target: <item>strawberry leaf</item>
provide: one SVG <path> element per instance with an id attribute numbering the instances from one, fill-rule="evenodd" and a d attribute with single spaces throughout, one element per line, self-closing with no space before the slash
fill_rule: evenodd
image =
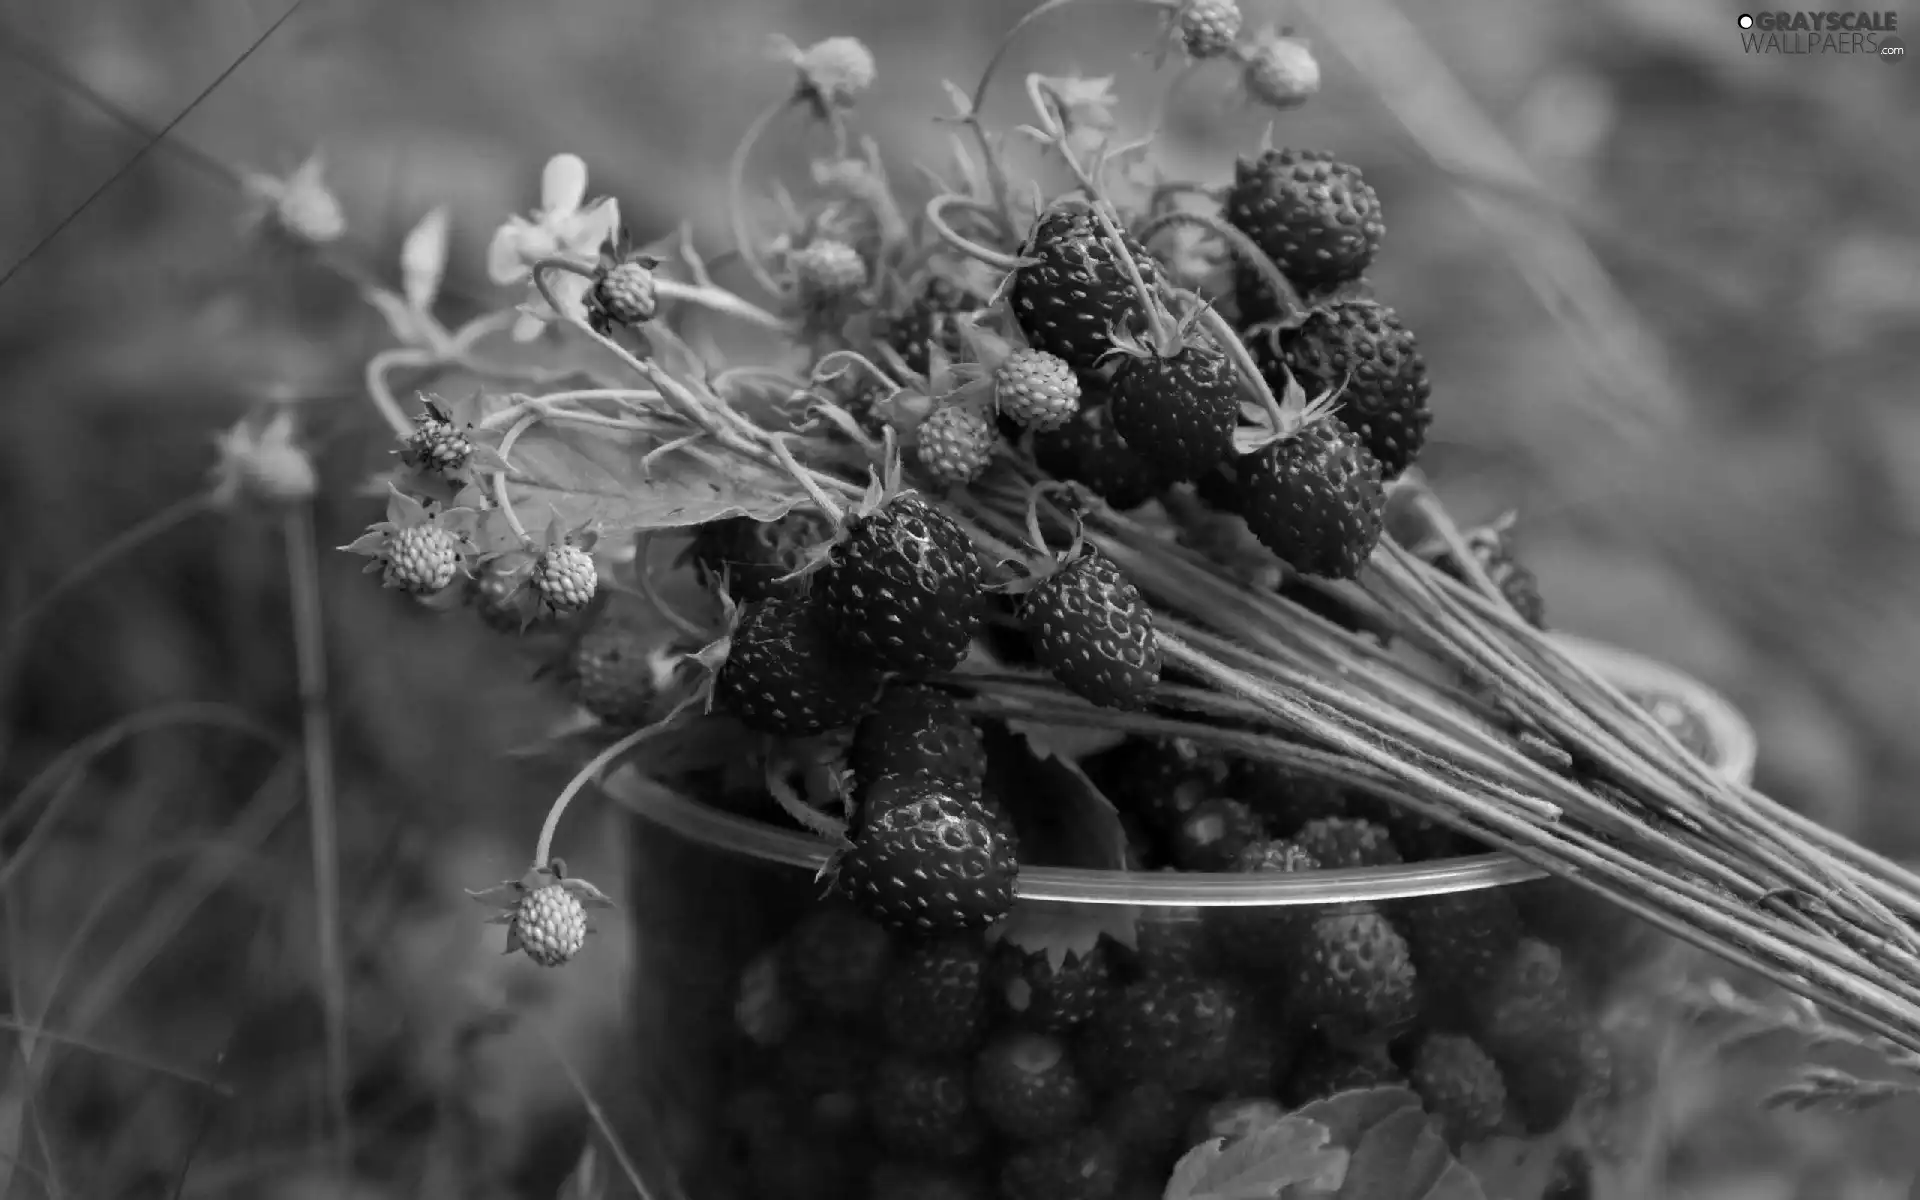
<path id="1" fill-rule="evenodd" d="M 1339 1200 L 1488 1200 L 1474 1172 L 1456 1160 L 1413 1092 L 1399 1086 L 1348 1091 L 1303 1107 L 1294 1116 L 1313 1120 L 1327 1129 L 1331 1143 L 1351 1152 L 1344 1176 L 1333 1195 Z"/>
<path id="2" fill-rule="evenodd" d="M 1351 1148 L 1358 1145 L 1367 1131 L 1402 1109 L 1420 1110 L 1419 1098 L 1407 1088 L 1388 1086 L 1346 1091 L 1299 1108 L 1298 1114 L 1326 1126 L 1337 1144 Z"/>
<path id="3" fill-rule="evenodd" d="M 1104 936 L 1130 949 L 1136 947 L 1138 910 L 1131 905 L 1100 905 L 1071 907 L 1041 902 L 1026 902 L 1018 905 L 1005 923 L 997 929 L 996 940 L 1004 940 L 1027 951 L 1044 952 L 1051 968 L 1058 972 L 1069 958 L 1089 955 Z"/>
<path id="4" fill-rule="evenodd" d="M 1347 1152 L 1330 1144 L 1329 1130 L 1318 1122 L 1295 1115 L 1232 1143 L 1216 1138 L 1187 1151 L 1175 1168 L 1164 1193 L 1165 1200 L 1276 1200 L 1287 1187 L 1336 1177 Z"/>

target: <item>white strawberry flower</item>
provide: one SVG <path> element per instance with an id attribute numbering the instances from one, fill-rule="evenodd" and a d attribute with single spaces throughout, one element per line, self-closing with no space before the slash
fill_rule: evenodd
<path id="1" fill-rule="evenodd" d="M 586 265 L 596 261 L 602 247 L 618 237 L 619 223 L 618 203 L 610 196 L 587 201 L 587 168 L 580 156 L 564 153 L 551 158 L 543 171 L 541 205 L 529 218 L 514 213 L 495 233 L 488 252 L 488 272 L 496 284 L 509 285 L 531 280 L 533 264 L 545 258 L 564 258 Z M 513 336 L 522 342 L 533 339 L 558 315 L 584 319 L 589 280 L 569 271 L 547 272 L 546 283 L 562 313 L 556 313 L 536 287 L 514 328 Z"/>

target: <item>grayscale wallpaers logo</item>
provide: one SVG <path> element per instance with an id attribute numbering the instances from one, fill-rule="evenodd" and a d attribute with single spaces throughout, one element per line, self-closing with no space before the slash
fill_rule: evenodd
<path id="1" fill-rule="evenodd" d="M 1889 11 L 1777 11 L 1743 14 L 1737 18 L 1744 52 L 1751 54 L 1803 55 L 1818 54 L 1860 55 L 1898 62 L 1906 57 L 1904 42 L 1896 35 L 1899 14 Z"/>

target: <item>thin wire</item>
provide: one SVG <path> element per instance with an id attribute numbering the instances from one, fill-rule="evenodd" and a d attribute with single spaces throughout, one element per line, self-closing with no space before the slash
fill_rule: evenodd
<path id="1" fill-rule="evenodd" d="M 0 277 L 0 289 L 4 289 L 10 281 L 120 180 L 142 161 L 153 148 L 168 137 L 178 126 L 219 88 L 301 8 L 306 0 L 294 0 L 286 12 L 276 20 L 237 58 L 175 116 L 146 140 L 124 165 L 103 182 L 78 206 L 41 238 Z"/>

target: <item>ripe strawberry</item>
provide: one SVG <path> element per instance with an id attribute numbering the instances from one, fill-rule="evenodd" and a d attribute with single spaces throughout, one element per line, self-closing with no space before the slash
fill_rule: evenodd
<path id="1" fill-rule="evenodd" d="M 1242 26 L 1243 16 L 1235 0 L 1186 0 L 1177 11 L 1178 30 L 1186 52 L 1195 59 L 1209 59 L 1223 56 L 1232 51 Z"/>
<path id="2" fill-rule="evenodd" d="M 1037 432 L 1031 443 L 1036 464 L 1056 479 L 1081 483 L 1100 495 L 1111 508 L 1122 511 L 1136 508 L 1154 498 L 1168 483 L 1156 463 L 1129 446 L 1114 428 L 1109 407 L 1103 402 L 1095 405 L 1088 396 L 1078 416 L 1056 430 Z"/>
<path id="3" fill-rule="evenodd" d="M 1264 545 L 1304 573 L 1336 579 L 1355 578 L 1381 537 L 1385 500 L 1379 463 L 1336 418 L 1323 418 L 1239 461 L 1238 472 L 1244 515 L 1251 530 Z"/>
<path id="4" fill-rule="evenodd" d="M 1535 576 L 1515 554 L 1511 539 L 1511 520 L 1505 520 L 1465 531 L 1463 540 L 1483 571 L 1499 590 L 1506 601 L 1529 625 L 1545 629 L 1544 605 Z M 1450 555 L 1442 555 L 1434 565 L 1464 583 L 1468 572 Z"/>
<path id="5" fill-rule="evenodd" d="M 945 488 L 963 487 L 986 473 L 998 444 L 998 432 L 985 414 L 972 406 L 948 405 L 934 411 L 922 422 L 917 431 L 916 458 L 921 468 L 936 485 Z"/>
<path id="6" fill-rule="evenodd" d="M 1396 1034 L 1412 1023 L 1420 1011 L 1417 978 L 1407 943 L 1382 914 L 1369 907 L 1323 909 L 1304 924 L 1300 944 L 1291 966 L 1291 998 L 1299 1013 L 1326 1030 L 1348 1039 L 1369 1039 Z"/>
<path id="7" fill-rule="evenodd" d="M 785 959 L 799 999 L 810 1009 L 826 1017 L 840 1018 L 857 1016 L 872 1012 L 892 963 L 892 946 L 886 931 L 874 922 L 841 906 L 828 906 L 809 912 L 789 934 L 785 944 Z"/>
<path id="8" fill-rule="evenodd" d="M 1241 405 L 1240 383 L 1233 364 L 1210 340 L 1192 342 L 1164 328 L 1165 313 L 1154 313 L 1149 319 L 1155 335 L 1151 346 L 1121 343 L 1119 365 L 1113 376 L 1110 409 L 1115 428 L 1126 443 L 1151 459 L 1166 477 L 1179 481 L 1197 479 L 1230 458 Z"/>
<path id="9" fill-rule="evenodd" d="M 460 569 L 462 545 L 457 534 L 439 524 L 427 523 L 402 527 L 393 532 L 384 551 L 381 568 L 383 585 L 415 595 L 431 595 L 442 591 L 452 584 Z"/>
<path id="10" fill-rule="evenodd" d="M 613 726 L 636 727 L 647 723 L 656 694 L 654 655 L 660 644 L 658 637 L 634 618 L 604 612 L 583 630 L 570 649 L 566 669 L 576 703 L 601 721 Z"/>
<path id="11" fill-rule="evenodd" d="M 885 1162 L 875 1169 L 870 1178 L 867 1200 L 993 1200 L 991 1190 L 970 1174 L 905 1162 Z"/>
<path id="12" fill-rule="evenodd" d="M 1235 759 L 1232 764 L 1228 789 L 1252 808 L 1278 837 L 1291 837 L 1309 821 L 1329 817 L 1343 817 L 1349 814 L 1349 800 L 1345 789 L 1337 783 L 1274 763 L 1250 759 Z"/>
<path id="13" fill-rule="evenodd" d="M 1500 1065 L 1515 1110 L 1527 1132 L 1537 1135 L 1558 1127 L 1566 1120 L 1582 1095 L 1595 1084 L 1596 1039 L 1571 971 L 1556 948 L 1531 938 L 1522 940 L 1507 964 L 1482 996 L 1479 1026 L 1480 1042 Z"/>
<path id="14" fill-rule="evenodd" d="M 972 1079 L 974 1100 L 990 1124 L 1006 1137 L 1024 1142 L 1047 1141 L 1066 1134 L 1081 1124 L 1090 1113 L 1092 1101 L 1088 1089 L 1076 1073 L 1065 1045 L 1052 1037 L 1029 1032 L 1009 1032 L 988 1043 L 974 1063 Z"/>
<path id="15" fill-rule="evenodd" d="M 481 564 L 472 574 L 468 588 L 468 600 L 485 625 L 498 632 L 518 635 L 542 616 L 538 602 L 517 572 L 502 567 L 497 561 Z"/>
<path id="16" fill-rule="evenodd" d="M 853 298 L 868 282 L 868 268 L 857 250 L 840 240 L 822 238 L 814 240 L 792 253 L 789 262 L 796 297 L 803 308 L 816 312 L 837 308 Z"/>
<path id="17" fill-rule="evenodd" d="M 1096 1127 L 1087 1127 L 1053 1141 L 1012 1151 L 1002 1162 L 999 1184 L 1001 1200 L 1112 1200 L 1120 1185 L 1120 1152 L 1109 1137 Z"/>
<path id="18" fill-rule="evenodd" d="M 1405 862 L 1420 862 L 1488 852 L 1486 847 L 1434 819 L 1394 802 L 1371 796 L 1355 797 L 1352 807 L 1352 814 L 1384 827 Z"/>
<path id="19" fill-rule="evenodd" d="M 1060 206 L 1048 210 L 1033 226 L 1021 256 L 1039 260 L 1016 270 L 1010 298 L 1012 310 L 1030 346 L 1056 355 L 1076 370 L 1093 370 L 1112 347 L 1110 332 L 1114 327 L 1135 335 L 1145 327 L 1142 301 L 1124 265 L 1118 262 L 1096 219 L 1084 209 Z M 1147 287 L 1155 288 L 1163 273 L 1149 253 L 1129 235 L 1123 241 Z"/>
<path id="20" fill-rule="evenodd" d="M 1266 830 L 1259 817 L 1244 803 L 1222 796 L 1210 796 L 1199 801 L 1174 830 L 1170 839 L 1170 855 L 1175 866 L 1184 871 L 1215 872 L 1231 870 L 1245 849 L 1265 838 Z"/>
<path id="21" fill-rule="evenodd" d="M 957 938 L 934 941 L 907 952 L 894 966 L 880 991 L 881 1026 L 891 1046 L 906 1053 L 927 1056 L 955 1055 L 972 1050 L 984 1036 L 988 1027 L 987 951 L 973 938 Z"/>
<path id="22" fill-rule="evenodd" d="M 1058 1034 L 1077 1029 L 1093 1017 L 1113 989 L 1113 962 L 1104 940 L 1085 947 L 1025 946 L 1008 936 L 995 945 L 989 965 L 989 988 L 998 1008 L 1017 1024 L 1035 1031 Z"/>
<path id="23" fill-rule="evenodd" d="M 1458 1008 L 1483 995 L 1512 957 L 1523 933 L 1519 917 L 1511 899 L 1502 890 L 1481 890 L 1405 900 L 1395 907 L 1393 918 L 1406 935 L 1421 982 L 1435 1000 Z"/>
<path id="24" fill-rule="evenodd" d="M 568 889 L 557 883 L 528 890 L 514 908 L 508 921 L 509 945 L 523 950 L 529 958 L 542 967 L 558 967 L 571 960 L 583 947 L 587 931 L 586 915 L 580 900 Z"/>
<path id="25" fill-rule="evenodd" d="M 1056 430 L 1070 421 L 1079 410 L 1081 395 L 1079 380 L 1065 361 L 1047 351 L 1022 348 L 1014 351 L 994 371 L 995 402 L 1000 412 L 1022 426 L 1040 431 Z"/>
<path id="26" fill-rule="evenodd" d="M 401 454 L 402 460 L 415 468 L 445 477 L 454 475 L 465 469 L 473 457 L 475 447 L 464 429 L 454 424 L 450 416 L 435 403 L 427 401 L 422 412 L 413 417 L 414 427 L 406 439 Z"/>
<path id="27" fill-rule="evenodd" d="M 1474 1040 L 1460 1035 L 1430 1034 L 1418 1044 L 1408 1074 L 1427 1111 L 1436 1118 L 1449 1142 L 1456 1148 L 1494 1136 L 1503 1121 L 1507 1091 L 1498 1066 Z"/>
<path id="28" fill-rule="evenodd" d="M 791 736 L 806 736 L 851 725 L 865 711 L 879 690 L 880 678 L 871 668 L 848 663 L 840 645 L 832 638 L 819 605 L 802 598 L 773 598 L 743 607 L 734 628 L 726 660 L 714 680 L 713 702 L 755 731 Z"/>
<path id="29" fill-rule="evenodd" d="M 657 287 L 652 271 L 659 261 L 646 257 L 633 257 L 608 265 L 593 282 L 589 317 L 593 324 L 603 332 L 608 324 L 637 326 L 653 319 L 657 312 Z"/>
<path id="30" fill-rule="evenodd" d="M 875 1134 L 886 1148 L 903 1156 L 939 1162 L 959 1162 L 974 1156 L 986 1143 L 986 1130 L 973 1104 L 965 1064 L 947 1061 L 911 1058 L 895 1054 L 882 1059 L 874 1074 L 868 1106 Z"/>
<path id="31" fill-rule="evenodd" d="M 948 516 L 918 496 L 903 493 L 870 512 L 850 517 L 843 540 L 833 548 L 827 567 L 815 578 L 815 588 L 841 643 L 884 669 L 904 671 L 946 671 L 960 663 L 978 628 L 983 604 L 978 556 L 966 533 Z"/>
<path id="32" fill-rule="evenodd" d="M 1037 659 L 1071 690 L 1095 704 L 1124 710 L 1145 705 L 1158 681 L 1161 663 L 1151 612 L 1143 598 L 1112 561 L 1091 546 L 1083 546 L 1024 596 L 1019 617 L 1030 633 Z"/>
<path id="33" fill-rule="evenodd" d="M 582 611 L 592 600 L 598 587 L 598 572 L 591 555 L 580 547 L 561 541 L 548 546 L 535 558 L 529 582 L 533 592 L 546 611 L 560 616 Z"/>
<path id="34" fill-rule="evenodd" d="M 823 518 L 810 510 L 796 510 L 774 521 L 762 522 L 745 517 L 726 518 L 699 526 L 687 554 L 706 585 L 717 588 L 723 583 L 735 603 L 747 604 L 777 596 L 796 596 L 804 589 L 801 581 L 784 579 L 805 565 L 807 551 L 825 539 L 828 533 Z"/>
<path id="35" fill-rule="evenodd" d="M 980 299 L 935 276 L 900 313 L 885 323 L 883 336 L 887 344 L 898 353 L 911 370 L 924 377 L 930 372 L 933 346 L 939 345 L 950 361 L 963 352 L 964 344 L 953 318 L 958 314 L 978 310 Z"/>
<path id="36" fill-rule="evenodd" d="M 1404 1084 L 1405 1077 L 1398 1067 L 1378 1049 L 1362 1050 L 1338 1050 L 1321 1041 L 1314 1041 L 1304 1048 L 1287 1078 L 1282 1099 L 1294 1108 L 1349 1091 Z"/>
<path id="37" fill-rule="evenodd" d="M 1145 822 L 1152 834 L 1170 835 L 1203 799 L 1229 791 L 1228 785 L 1233 763 L 1214 749 L 1183 737 L 1159 738 L 1134 737 L 1088 761 L 1086 767 L 1095 784 L 1123 813 L 1136 815 Z"/>
<path id="38" fill-rule="evenodd" d="M 948 693 L 923 685 L 893 684 L 884 691 L 876 707 L 858 725 L 849 754 L 848 764 L 863 785 L 887 776 L 935 779 L 949 784 L 966 795 L 978 795 L 987 769 L 987 754 L 981 734 Z"/>
<path id="39" fill-rule="evenodd" d="M 1402 859 L 1387 830 L 1379 824 L 1356 818 L 1333 817 L 1316 819 L 1305 824 L 1294 837 L 1295 843 L 1326 870 L 1399 865 Z"/>
<path id="40" fill-rule="evenodd" d="M 1300 327 L 1251 338 L 1250 353 L 1270 385 L 1280 389 L 1285 383 L 1282 362 L 1302 387 L 1313 393 L 1334 392 L 1340 401 L 1339 417 L 1380 463 L 1383 477 L 1395 478 L 1418 458 L 1431 423 L 1430 386 L 1426 366 L 1415 338 L 1391 308 L 1369 300 L 1341 300 L 1315 307 Z"/>
<path id="41" fill-rule="evenodd" d="M 1117 992 L 1090 1023 L 1082 1052 L 1104 1059 L 1103 1068 L 1124 1081 L 1159 1080 L 1178 1090 L 1196 1089 L 1216 1077 L 1232 1048 L 1236 1013 L 1231 994 L 1222 986 L 1192 977 L 1142 978 Z"/>
<path id="42" fill-rule="evenodd" d="M 1311 910 L 1280 906 L 1221 909 L 1209 922 L 1222 958 L 1255 979 L 1276 978 L 1287 969 L 1292 957 L 1299 953 L 1312 918 Z M 1256 875 L 1283 875 L 1318 870 L 1319 864 L 1310 854 L 1291 842 L 1274 840 L 1253 843 L 1244 848 L 1233 866 L 1237 872 Z"/>
<path id="43" fill-rule="evenodd" d="M 1317 150 L 1271 149 L 1256 159 L 1239 159 L 1224 209 L 1228 221 L 1254 241 L 1298 289 L 1316 290 L 1358 279 L 1372 262 L 1384 234 L 1378 198 L 1357 169 Z"/>
<path id="44" fill-rule="evenodd" d="M 875 811 L 864 811 L 852 835 L 850 848 L 838 860 L 837 885 L 861 910 L 890 928 L 911 933 L 936 934 L 982 928 L 1004 917 L 1012 904 L 1017 865 L 1015 847 L 1008 831 L 979 801 L 955 795 L 947 785 L 927 780 L 904 790 L 893 802 Z"/>

